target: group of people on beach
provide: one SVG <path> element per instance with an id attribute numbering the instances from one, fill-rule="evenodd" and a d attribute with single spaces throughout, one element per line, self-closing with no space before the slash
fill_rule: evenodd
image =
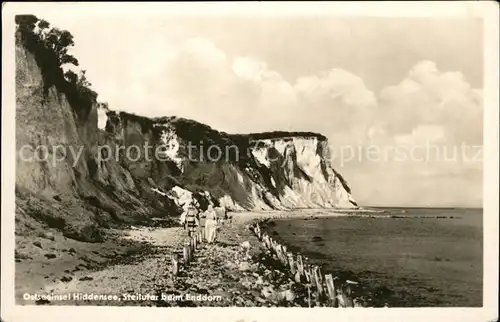
<path id="1" fill-rule="evenodd" d="M 205 211 L 202 211 L 199 202 L 194 199 L 192 201 L 188 202 L 184 205 L 184 211 L 181 217 L 181 224 L 183 224 L 185 229 L 190 237 L 201 231 L 202 239 L 208 243 L 212 243 L 215 242 L 217 235 L 217 231 L 221 223 L 228 218 L 226 207 L 214 207 L 213 203 L 210 203 Z"/>

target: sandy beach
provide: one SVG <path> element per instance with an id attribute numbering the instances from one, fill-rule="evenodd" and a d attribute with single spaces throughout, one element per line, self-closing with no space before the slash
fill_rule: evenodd
<path id="1" fill-rule="evenodd" d="M 77 243 L 54 233 L 54 240 L 39 237 L 37 241 L 18 238 L 16 286 L 16 300 L 18 304 L 86 305 L 195 306 L 277 306 L 301 306 L 292 299 L 284 299 L 286 292 L 292 285 L 282 284 L 278 275 L 284 275 L 277 270 L 271 270 L 259 260 L 262 246 L 245 226 L 255 218 L 285 217 L 283 212 L 243 212 L 234 214 L 233 221 L 222 226 L 215 244 L 202 244 L 196 253 L 194 261 L 176 277 L 172 276 L 171 255 L 181 251 L 187 233 L 180 227 L 166 228 L 134 227 L 129 230 L 115 231 L 115 238 L 101 244 Z M 251 246 L 248 252 L 240 245 L 244 242 L 249 242 Z M 33 244 L 42 244 L 41 248 Z"/>

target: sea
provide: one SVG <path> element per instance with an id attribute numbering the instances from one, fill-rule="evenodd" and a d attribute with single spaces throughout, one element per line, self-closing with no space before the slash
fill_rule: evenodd
<path id="1" fill-rule="evenodd" d="M 388 305 L 390 307 L 482 307 L 483 271 L 483 210 L 468 208 L 372 208 L 376 212 L 332 217 L 311 216 L 273 220 L 266 228 L 273 238 L 287 245 L 290 250 L 303 254 L 313 264 L 322 266 L 322 272 L 358 281 L 362 287 L 368 290 L 371 296 L 376 298 L 376 306 Z M 317 215 L 324 215 L 325 211 L 318 210 Z"/>

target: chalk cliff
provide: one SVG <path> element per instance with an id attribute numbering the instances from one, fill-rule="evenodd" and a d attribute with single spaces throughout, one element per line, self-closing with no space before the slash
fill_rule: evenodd
<path id="1" fill-rule="evenodd" d="M 109 111 L 106 115 L 107 120 L 106 131 L 126 151 L 141 149 L 141 159 L 132 161 L 127 160 L 126 153 L 121 153 L 122 163 L 126 163 L 133 176 L 145 178 L 160 189 L 169 190 L 173 184 L 195 191 L 208 191 L 221 203 L 230 209 L 247 209 L 262 210 L 296 208 L 350 208 L 355 207 L 348 185 L 338 173 L 333 169 L 328 161 L 329 155 L 327 139 L 320 134 L 299 132 L 294 133 L 276 132 L 249 134 L 229 134 L 217 131 L 203 124 L 190 120 L 174 117 L 150 119 L 129 114 Z M 146 161 L 146 145 L 150 145 L 149 158 L 154 161 Z M 159 156 L 155 155 L 155 151 L 160 151 Z"/>
<path id="2" fill-rule="evenodd" d="M 16 230 L 20 235 L 47 226 L 60 228 L 66 236 L 85 241 L 98 241 L 102 238 L 99 228 L 115 224 L 150 220 L 158 217 L 173 224 L 182 211 L 183 198 L 198 198 L 203 207 L 210 201 L 223 205 L 233 211 L 299 208 L 352 208 L 356 206 L 347 183 L 330 165 L 327 139 L 320 134 L 301 132 L 294 133 L 276 132 L 249 134 L 227 134 L 195 121 L 175 117 L 149 118 L 110 110 L 96 101 L 97 94 L 83 95 L 66 79 L 50 51 L 36 38 L 18 31 L 16 35 L 16 144 L 18 153 L 16 157 Z"/>

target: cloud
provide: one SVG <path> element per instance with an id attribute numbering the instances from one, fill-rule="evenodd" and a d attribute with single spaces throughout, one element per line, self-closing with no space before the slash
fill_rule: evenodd
<path id="1" fill-rule="evenodd" d="M 222 119 L 226 118 L 233 123 L 237 121 L 236 110 L 240 111 L 245 107 L 242 101 L 251 101 L 251 89 L 239 82 L 231 69 L 230 63 L 225 52 L 219 48 L 211 41 L 204 38 L 196 37 L 187 39 L 178 43 L 163 41 L 158 38 L 155 45 L 142 47 L 130 62 L 130 67 L 126 76 L 122 78 L 123 84 L 118 80 L 119 86 L 107 91 L 111 108 L 139 114 L 151 117 L 174 115 L 190 118 L 207 123 L 215 127 L 223 127 Z"/>
<path id="2" fill-rule="evenodd" d="M 108 82 L 100 80 L 98 91 L 104 93 L 103 100 L 109 100 L 110 107 L 149 116 L 177 115 L 192 118 L 228 132 L 241 132 L 264 131 L 275 129 L 317 131 L 330 137 L 332 144 L 392 143 L 419 144 L 427 140 L 439 142 L 482 142 L 482 90 L 473 89 L 460 72 L 441 72 L 432 61 L 421 61 L 411 68 L 399 84 L 383 88 L 378 97 L 365 85 L 362 78 L 344 69 L 336 68 L 302 76 L 291 82 L 259 58 L 248 56 L 236 56 L 232 58 L 208 38 L 193 37 L 178 43 L 157 38 L 153 45 L 141 46 L 135 54 L 130 54 L 130 67 L 120 71 L 120 77 L 110 73 Z"/>
<path id="3" fill-rule="evenodd" d="M 347 71 L 340 69 L 334 69 L 307 76 L 300 77 L 294 82 L 287 80 L 277 71 L 269 67 L 267 63 L 257 57 L 247 56 L 238 56 L 231 57 L 212 40 L 201 37 L 188 38 L 181 41 L 173 41 L 156 37 L 152 44 L 144 43 L 131 53 L 126 53 L 128 60 L 127 67 L 105 74 L 106 78 L 101 77 L 96 85 L 102 99 L 109 102 L 111 108 L 151 116 L 176 115 L 194 119 L 224 131 L 233 132 L 244 132 L 267 131 L 276 129 L 314 131 L 322 132 L 328 136 L 335 133 L 337 138 L 350 139 L 359 127 L 368 124 L 376 99 L 373 93 L 367 89 L 361 78 Z"/>
<path id="4" fill-rule="evenodd" d="M 461 72 L 440 72 L 435 63 L 430 61 L 423 61 L 416 64 L 407 74 L 400 84 L 384 88 L 380 94 L 380 119 L 385 131 L 391 135 L 398 136 L 411 134 L 421 126 L 441 126 L 444 130 L 444 141 L 459 143 L 457 142 L 478 143 L 482 142 L 482 98 L 481 91 L 472 88 Z"/>
<path id="5" fill-rule="evenodd" d="M 302 77 L 298 79 L 295 88 L 298 93 L 304 101 L 313 102 L 322 102 L 326 100 L 337 101 L 344 105 L 361 108 L 368 107 L 372 107 L 376 105 L 376 99 L 373 93 L 366 88 L 363 80 L 359 77 L 347 71 L 340 69 L 331 69 L 333 70 L 321 72 L 315 75 Z"/>
<path id="6" fill-rule="evenodd" d="M 190 100 L 198 102 L 218 96 L 223 95 L 226 90 L 227 83 L 231 82 L 231 72 L 228 67 L 226 54 L 207 39 L 201 38 L 191 38 L 182 43 L 176 55 L 167 65 L 165 69 L 161 71 L 163 78 L 168 81 L 164 82 L 159 78 L 157 84 L 163 92 L 166 90 L 168 94 L 173 95 L 177 98 L 183 100 Z"/>
<path id="7" fill-rule="evenodd" d="M 250 82 L 254 87 L 259 96 L 257 100 L 257 105 L 253 107 L 261 112 L 268 113 L 270 117 L 276 118 L 287 119 L 289 115 L 283 115 L 284 113 L 291 114 L 297 103 L 296 95 L 292 86 L 276 71 L 269 69 L 266 62 L 260 61 L 254 58 L 237 56 L 234 60 L 232 65 L 232 69 L 236 76 L 245 81 Z"/>
<path id="8" fill-rule="evenodd" d="M 346 70 L 336 68 L 319 72 L 315 74 L 298 78 L 294 86 L 300 108 L 298 114 L 304 116 L 309 127 L 321 132 L 332 138 L 332 143 L 341 144 L 354 143 L 366 139 L 367 130 L 373 121 L 373 117 L 376 112 L 377 100 L 373 92 L 368 89 L 361 78 Z"/>
<path id="9" fill-rule="evenodd" d="M 237 76 L 244 79 L 257 83 L 262 82 L 263 79 L 272 76 L 276 78 L 280 76 L 275 73 L 268 71 L 266 62 L 262 62 L 250 57 L 243 57 L 239 56 L 234 59 L 234 61 L 232 65 L 232 69 Z"/>
<path id="10" fill-rule="evenodd" d="M 423 145 L 429 143 L 443 143 L 446 135 L 444 127 L 439 125 L 429 125 L 423 124 L 418 126 L 412 130 L 411 134 L 396 135 L 394 138 L 395 142 L 399 144 L 414 145 Z"/>
<path id="11" fill-rule="evenodd" d="M 378 203 L 378 199 L 385 200 L 381 203 L 389 203 L 387 196 L 392 195 L 395 203 L 408 204 L 477 206 L 481 204 L 482 192 L 482 161 L 479 147 L 482 143 L 482 113 L 483 105 L 482 90 L 472 88 L 460 71 L 440 71 L 435 63 L 430 61 L 421 61 L 409 70 L 399 84 L 385 87 L 379 94 L 372 123 L 367 129 L 367 145 L 402 149 L 406 156 L 415 156 L 401 161 L 390 159 L 379 162 L 362 162 L 347 164 L 341 169 L 348 179 L 359 192 L 361 202 Z M 368 189 L 364 185 L 366 176 L 378 184 Z M 399 189 L 400 183 L 405 183 L 409 189 Z"/>
<path id="12" fill-rule="evenodd" d="M 339 69 L 334 69 L 298 78 L 293 85 L 286 80 L 276 71 L 269 69 L 267 63 L 251 57 L 240 57 L 234 59 L 232 69 L 239 78 L 254 85 L 255 91 L 259 93 L 252 110 L 260 113 L 260 123 L 268 129 L 278 128 L 310 131 L 311 130 L 317 131 L 333 137 L 340 142 L 351 140 L 359 133 L 363 133 L 371 120 L 377 103 L 374 93 L 368 90 L 361 78 L 345 70 Z"/>

